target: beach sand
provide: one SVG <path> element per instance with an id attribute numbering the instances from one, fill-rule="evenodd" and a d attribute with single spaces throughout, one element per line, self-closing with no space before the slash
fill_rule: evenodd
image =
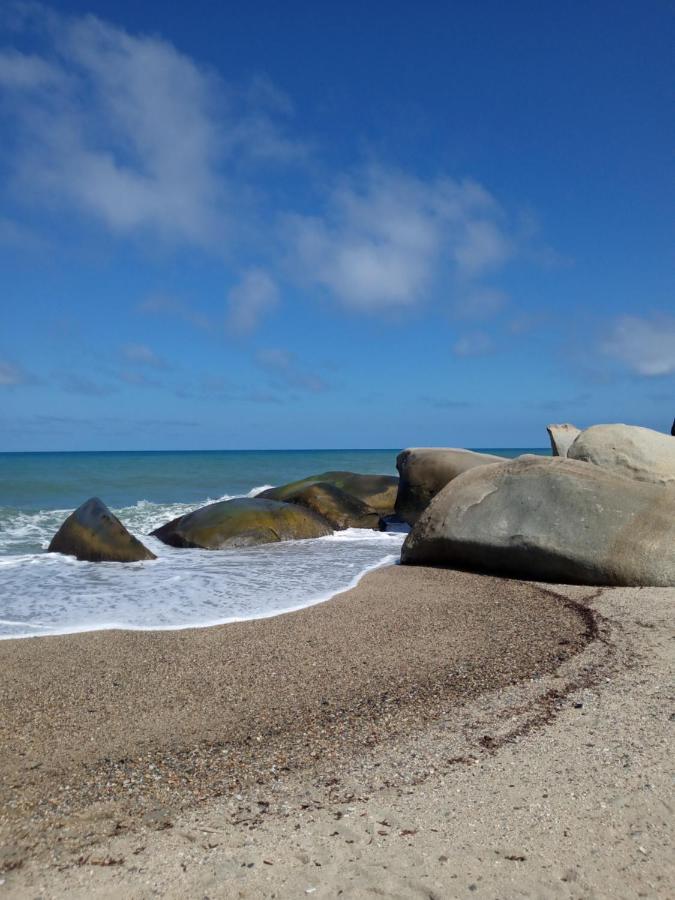
<path id="1" fill-rule="evenodd" d="M 322 605 L 270 619 L 181 632 L 107 632 L 0 642 L 2 733 L 0 890 L 12 897 L 508 897 L 666 897 L 672 892 L 670 741 L 674 590 L 561 588 L 434 569 L 391 567 L 368 574 L 357 587 Z"/>

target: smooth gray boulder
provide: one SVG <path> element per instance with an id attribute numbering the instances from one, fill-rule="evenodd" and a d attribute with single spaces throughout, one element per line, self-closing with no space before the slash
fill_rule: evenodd
<path id="1" fill-rule="evenodd" d="M 74 556 L 79 560 L 97 562 L 132 562 L 156 559 L 155 555 L 133 536 L 128 531 L 100 499 L 94 497 L 86 501 L 65 520 L 53 538 L 48 548 L 48 552 L 57 552 Z"/>
<path id="2" fill-rule="evenodd" d="M 569 449 L 568 458 L 584 461 L 633 479 L 661 484 L 675 484 L 675 441 L 672 436 L 643 427 L 620 424 L 605 424 L 593 426 L 581 432 Z"/>
<path id="3" fill-rule="evenodd" d="M 260 544 L 289 540 L 321 537 L 333 533 L 329 523 L 315 513 L 298 505 L 271 500 L 252 498 L 239 498 L 213 503 L 178 518 L 154 530 L 151 534 L 170 546 L 186 548 L 197 548 L 213 550 L 252 546 Z"/>
<path id="4" fill-rule="evenodd" d="M 454 478 L 473 467 L 503 462 L 503 457 L 455 448 L 408 448 L 397 456 L 396 465 L 400 476 L 395 508 L 396 515 L 408 524 L 413 525 L 434 496 Z"/>
<path id="5" fill-rule="evenodd" d="M 552 452 L 553 456 L 567 457 L 569 448 L 576 438 L 582 431 L 572 424 L 566 423 L 564 424 L 551 424 L 547 426 L 547 430 L 550 440 Z"/>
<path id="6" fill-rule="evenodd" d="M 432 501 L 403 544 L 401 563 L 451 566 L 535 580 L 594 585 L 675 586 L 675 493 L 658 485 L 635 481 L 577 460 L 527 455 L 502 464 L 475 468 L 455 478 Z"/>

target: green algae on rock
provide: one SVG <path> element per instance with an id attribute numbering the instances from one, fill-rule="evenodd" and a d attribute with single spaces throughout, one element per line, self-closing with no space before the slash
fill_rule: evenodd
<path id="1" fill-rule="evenodd" d="M 257 498 L 237 498 L 207 505 L 172 521 L 153 531 L 152 535 L 171 546 L 185 548 L 197 548 L 213 550 L 243 547 L 288 540 L 315 538 L 331 534 L 332 529 L 327 521 L 308 509 L 292 504 Z"/>
<path id="2" fill-rule="evenodd" d="M 335 530 L 343 530 L 349 528 L 363 528 L 377 530 L 383 530 L 383 525 L 381 517 L 377 511 L 354 495 L 349 494 L 332 484 L 319 482 L 304 487 L 288 496 L 287 502 L 293 503 L 308 509 L 318 514 L 328 521 Z"/>
<path id="3" fill-rule="evenodd" d="M 97 562 L 132 562 L 157 559 L 155 555 L 133 536 L 128 531 L 100 499 L 94 497 L 89 499 L 74 511 L 63 523 L 49 545 L 48 552 L 55 552 L 75 556 L 78 560 Z"/>
<path id="4" fill-rule="evenodd" d="M 257 496 L 261 498 L 286 501 L 294 494 L 306 487 L 319 483 L 332 485 L 367 504 L 382 516 L 393 515 L 399 479 L 395 476 L 361 474 L 344 471 L 329 471 L 263 491 Z"/>

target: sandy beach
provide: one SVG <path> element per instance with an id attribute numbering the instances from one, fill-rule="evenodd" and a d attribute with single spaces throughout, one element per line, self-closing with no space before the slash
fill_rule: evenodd
<path id="1" fill-rule="evenodd" d="M 672 858 L 668 856 L 672 815 L 669 771 L 673 645 L 669 624 L 675 589 L 594 589 L 547 586 L 444 570 L 392 567 L 371 573 L 356 588 L 321 605 L 274 618 L 206 629 L 169 632 L 104 632 L 0 642 L 2 728 L 2 826 L 1 889 L 11 897 L 291 897 L 300 896 L 541 897 L 668 896 L 672 887 Z"/>

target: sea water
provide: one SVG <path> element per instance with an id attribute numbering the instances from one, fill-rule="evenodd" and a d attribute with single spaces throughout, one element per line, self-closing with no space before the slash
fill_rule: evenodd
<path id="1" fill-rule="evenodd" d="M 219 551 L 171 548 L 148 535 L 152 530 L 178 516 L 217 500 L 254 495 L 262 489 L 329 470 L 396 475 L 394 450 L 20 453 L 0 453 L 0 638 L 25 637 L 112 628 L 139 629 L 171 629 L 202 626 L 268 616 L 320 602 L 354 585 L 366 571 L 397 561 L 406 528 L 400 527 L 384 532 L 352 528 L 322 538 Z M 134 534 L 157 556 L 156 560 L 127 564 L 82 562 L 68 556 L 46 552 L 51 538 L 74 508 L 91 496 L 99 496 Z M 511 457 L 528 450 L 493 450 L 487 451 Z"/>

